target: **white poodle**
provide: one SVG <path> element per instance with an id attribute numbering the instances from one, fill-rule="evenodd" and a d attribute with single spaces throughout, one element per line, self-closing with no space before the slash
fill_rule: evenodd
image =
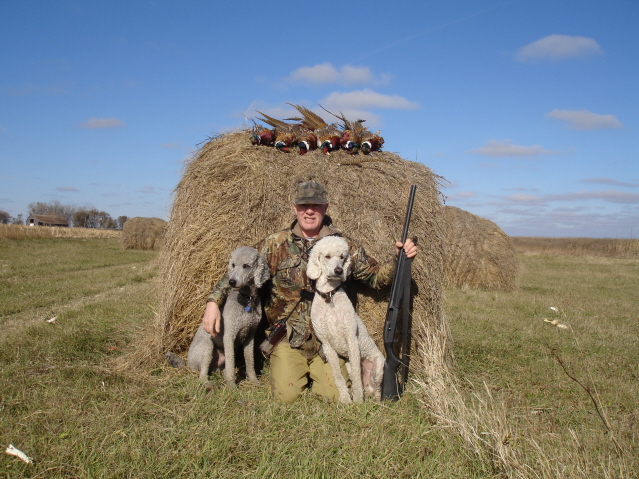
<path id="1" fill-rule="evenodd" d="M 253 248 L 244 246 L 232 251 L 228 266 L 228 281 L 231 289 L 222 310 L 222 331 L 213 339 L 200 325 L 189 348 L 187 362 L 189 369 L 199 372 L 201 381 L 206 383 L 211 365 L 217 370 L 224 364 L 224 376 L 228 386 L 235 387 L 235 346 L 243 346 L 247 378 L 254 382 L 258 382 L 254 365 L 254 341 L 255 331 L 261 319 L 262 311 L 258 290 L 269 278 L 269 269 L 265 259 Z"/>
<path id="2" fill-rule="evenodd" d="M 340 395 L 340 401 L 349 404 L 351 400 L 345 380 L 341 373 L 338 356 L 348 359 L 350 366 L 349 371 L 352 387 L 352 402 L 362 402 L 364 389 L 377 400 L 381 399 L 381 386 L 383 375 L 384 356 L 369 335 L 364 324 L 356 313 L 350 300 L 341 285 L 351 273 L 351 261 L 348 244 L 342 237 L 328 236 L 318 241 L 312 248 L 307 267 L 307 277 L 315 281 L 315 296 L 312 303 L 311 318 L 314 330 L 323 347 L 326 358 L 331 368 L 335 383 Z"/>

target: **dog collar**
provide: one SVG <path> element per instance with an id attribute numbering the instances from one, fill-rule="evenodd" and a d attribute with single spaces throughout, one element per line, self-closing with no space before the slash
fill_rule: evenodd
<path id="1" fill-rule="evenodd" d="M 249 289 L 248 294 L 244 289 L 238 290 L 238 295 L 237 299 L 239 304 L 244 307 L 246 312 L 250 312 L 255 309 L 256 301 L 257 297 L 251 296 Z"/>
<path id="2" fill-rule="evenodd" d="M 324 299 L 326 303 L 331 303 L 332 299 L 338 290 L 340 288 L 338 287 L 330 291 L 325 293 L 318 290 L 314 287 L 314 291 Z"/>

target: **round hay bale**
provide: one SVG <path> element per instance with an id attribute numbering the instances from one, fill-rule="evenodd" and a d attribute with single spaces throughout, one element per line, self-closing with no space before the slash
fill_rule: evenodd
<path id="1" fill-rule="evenodd" d="M 253 245 L 266 236 L 290 225 L 294 218 L 291 202 L 295 181 L 313 179 L 323 184 L 328 191 L 330 206 L 328 212 L 336 226 L 348 236 L 363 244 L 369 254 L 380 261 L 392 261 L 395 253 L 393 242 L 401 236 L 409 186 L 416 183 L 417 189 L 409 235 L 418 237 L 421 251 L 413 263 L 414 296 L 412 370 L 431 375 L 444 368 L 451 358 L 451 338 L 442 307 L 443 256 L 441 234 L 438 225 L 440 210 L 438 177 L 423 164 L 410 162 L 390 152 L 377 152 L 370 156 L 353 156 L 341 151 L 325 155 L 316 150 L 303 155 L 282 153 L 273 148 L 251 145 L 248 130 L 223 135 L 204 144 L 184 169 L 184 175 L 176 188 L 164 245 L 160 254 L 161 301 L 152 340 L 139 354 L 158 357 L 167 350 L 185 351 L 201 321 L 207 296 L 218 279 L 224 274 L 230 252 L 239 245 Z M 389 292 L 375 293 L 363 287 L 356 291 L 358 313 L 380 345 Z"/>
<path id="2" fill-rule="evenodd" d="M 124 249 L 159 250 L 161 247 L 164 234 L 167 225 L 167 221 L 154 217 L 149 218 L 143 217 L 134 217 L 126 221 L 122 227 L 121 244 Z"/>
<path id="3" fill-rule="evenodd" d="M 444 258 L 445 286 L 468 287 L 474 289 L 482 289 L 512 291 L 517 288 L 518 262 L 517 254 L 510 238 L 493 222 L 452 206 L 443 206 L 442 211 L 442 225 L 445 237 Z"/>

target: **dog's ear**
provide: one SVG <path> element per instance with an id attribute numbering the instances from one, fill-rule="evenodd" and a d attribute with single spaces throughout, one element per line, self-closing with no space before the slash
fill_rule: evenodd
<path id="1" fill-rule="evenodd" d="M 268 264 L 262 255 L 258 255 L 256 267 L 254 273 L 254 282 L 258 288 L 268 281 L 270 277 L 270 273 Z"/>
<path id="2" fill-rule="evenodd" d="M 319 260 L 319 248 L 312 248 L 308 261 L 307 268 L 306 272 L 309 279 L 316 280 L 320 277 L 321 273 L 321 268 Z"/>

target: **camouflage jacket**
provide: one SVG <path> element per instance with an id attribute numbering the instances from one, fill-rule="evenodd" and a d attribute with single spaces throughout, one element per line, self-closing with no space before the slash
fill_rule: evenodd
<path id="1" fill-rule="evenodd" d="M 256 249 L 263 255 L 269 264 L 271 280 L 266 285 L 264 308 L 265 316 L 271 325 L 288 316 L 287 325 L 291 347 L 301 348 L 309 358 L 316 354 L 319 346 L 315 340 L 311 324 L 310 314 L 313 292 L 306 275 L 307 261 L 313 241 L 305 239 L 296 221 L 290 227 L 267 237 L 256 245 Z M 346 237 L 352 259 L 352 273 L 350 279 L 363 283 L 375 289 L 379 289 L 390 284 L 392 280 L 394 265 L 381 265 L 374 259 L 368 256 L 362 246 Z M 216 285 L 206 301 L 215 301 L 221 307 L 229 293 L 228 277 L 224 276 Z M 341 234 L 330 223 L 329 219 L 320 231 L 318 239 L 329 235 Z M 302 296 L 304 290 L 311 294 Z"/>

